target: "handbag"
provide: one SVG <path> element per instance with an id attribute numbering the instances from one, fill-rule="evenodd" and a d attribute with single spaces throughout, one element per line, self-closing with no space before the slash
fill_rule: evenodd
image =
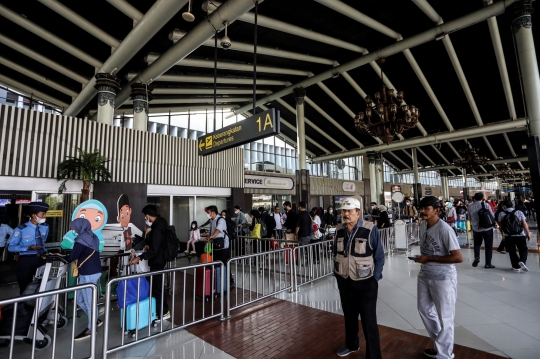
<path id="1" fill-rule="evenodd" d="M 75 278 L 79 276 L 79 270 L 84 264 L 95 252 L 95 250 L 93 250 L 93 251 L 79 266 L 78 263 L 78 259 L 71 262 L 71 274 L 73 278 Z"/>
<path id="2" fill-rule="evenodd" d="M 258 239 L 261 238 L 261 225 L 258 220 L 256 220 L 256 224 L 254 225 L 253 230 L 250 231 L 250 238 L 254 238 Z"/>

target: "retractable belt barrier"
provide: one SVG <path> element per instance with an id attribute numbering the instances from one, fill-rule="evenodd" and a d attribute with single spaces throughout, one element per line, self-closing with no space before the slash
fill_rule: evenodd
<path id="1" fill-rule="evenodd" d="M 69 358 L 96 358 L 96 333 L 97 311 L 93 310 L 91 316 L 92 327 L 90 336 L 89 347 L 79 345 L 75 354 L 74 347 L 74 338 L 76 334 L 76 325 L 77 307 L 76 302 L 80 291 L 89 289 L 92 293 L 91 300 L 91 308 L 97 308 L 98 287 L 90 282 L 81 285 L 51 290 L 4 300 L 0 300 L 0 307 L 3 307 L 3 316 L 1 329 L 10 328 L 9 335 L 0 332 L 0 338 L 8 341 L 9 347 L 0 348 L 0 357 L 11 359 L 15 357 L 27 357 L 26 346 L 18 346 L 15 353 L 14 340 L 23 340 L 31 343 L 31 353 L 30 358 L 34 358 L 37 350 L 43 350 L 47 352 L 39 357 L 43 358 L 55 358 L 59 356 L 66 357 L 68 347 L 64 337 L 60 338 L 61 344 L 57 346 L 57 334 L 61 335 L 58 331 L 68 326 L 67 309 L 60 306 L 61 299 L 65 293 L 74 292 L 74 299 L 72 308 L 71 333 L 66 335 L 70 338 Z M 52 334 L 44 327 L 47 325 L 53 325 Z M 2 354 L 4 350 L 10 353 L 6 356 Z"/>
<path id="2" fill-rule="evenodd" d="M 216 262 L 196 264 L 178 268 L 173 268 L 130 275 L 109 280 L 107 284 L 106 294 L 104 326 L 103 358 L 107 358 L 107 355 L 114 352 L 209 319 L 219 317 L 224 318 L 224 296 L 223 292 L 224 274 L 225 268 L 222 262 Z M 112 304 L 111 291 L 113 285 L 123 283 L 123 289 L 117 289 L 119 301 L 120 313 L 112 311 Z M 169 273 L 171 277 L 171 300 L 166 300 L 170 305 L 170 318 L 164 312 L 164 302 L 167 295 L 164 284 Z M 114 328 L 113 319 L 118 321 L 120 325 L 124 330 L 119 333 L 120 338 L 109 334 L 110 328 Z M 131 334 L 131 342 L 126 340 L 127 334 Z M 182 297 L 181 301 L 176 301 L 177 294 Z M 155 291 L 154 285 L 161 290 Z M 146 276 L 149 283 L 145 284 Z M 131 303 L 127 298 L 131 296 Z M 156 293 L 160 298 L 155 298 Z"/>

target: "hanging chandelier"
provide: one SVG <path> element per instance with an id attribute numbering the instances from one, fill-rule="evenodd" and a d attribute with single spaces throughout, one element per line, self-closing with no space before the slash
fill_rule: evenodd
<path id="1" fill-rule="evenodd" d="M 495 166 L 497 170 L 492 172 L 493 175 L 505 181 L 511 178 L 514 178 L 515 174 L 515 171 L 511 168 L 509 164 L 503 163 L 504 164 L 499 164 Z"/>
<path id="2" fill-rule="evenodd" d="M 465 169 L 467 173 L 473 173 L 477 169 L 487 164 L 488 158 L 479 154 L 479 148 L 473 148 L 469 143 L 469 147 L 457 151 L 461 157 L 455 158 L 452 163 L 459 168 Z"/>
<path id="3" fill-rule="evenodd" d="M 521 181 L 525 183 L 526 184 L 532 184 L 531 177 L 530 173 L 522 173 L 520 176 Z"/>
<path id="4" fill-rule="evenodd" d="M 384 74 L 381 68 L 381 91 L 374 94 L 374 102 L 369 95 L 365 97 L 366 105 L 366 110 L 358 113 L 354 119 L 355 129 L 362 134 L 368 134 L 380 139 L 386 144 L 391 143 L 395 136 L 400 134 L 405 130 L 415 128 L 418 122 L 419 112 L 417 107 L 404 103 L 404 93 L 402 90 L 395 93 L 395 89 L 388 89 L 384 84 Z M 377 61 L 381 66 L 386 59 L 382 58 Z"/>

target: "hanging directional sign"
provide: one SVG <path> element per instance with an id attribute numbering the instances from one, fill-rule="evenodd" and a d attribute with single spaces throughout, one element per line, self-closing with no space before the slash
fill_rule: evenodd
<path id="1" fill-rule="evenodd" d="M 203 156 L 239 146 L 243 144 L 278 134 L 280 133 L 280 112 L 272 108 L 244 120 L 199 137 L 198 140 L 198 154 Z"/>

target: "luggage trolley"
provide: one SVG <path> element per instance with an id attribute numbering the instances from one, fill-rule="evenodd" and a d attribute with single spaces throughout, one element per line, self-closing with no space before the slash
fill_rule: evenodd
<path id="1" fill-rule="evenodd" d="M 60 303 L 55 302 L 55 296 L 40 297 L 37 301 L 38 310 L 36 315 L 35 306 L 36 300 L 29 300 L 19 304 L 29 308 L 33 313 L 32 318 L 28 325 L 28 330 L 26 335 L 14 335 L 14 340 L 23 340 L 28 343 L 32 343 L 32 339 L 35 339 L 35 347 L 39 350 L 47 348 L 51 344 L 52 339 L 47 333 L 45 326 L 49 324 L 54 324 L 55 316 L 55 307 Z M 69 263 L 61 257 L 48 254 L 46 256 L 46 264 L 37 269 L 34 282 L 29 284 L 23 293 L 23 296 L 52 290 L 59 289 L 63 279 L 69 268 Z M 58 319 L 57 328 L 60 329 L 65 327 L 68 323 L 68 319 L 64 314 L 64 308 L 58 306 Z M 37 325 L 36 338 L 33 338 L 34 329 L 34 325 Z M 11 335 L 6 336 L 0 336 L 0 339 L 11 339 Z"/>

